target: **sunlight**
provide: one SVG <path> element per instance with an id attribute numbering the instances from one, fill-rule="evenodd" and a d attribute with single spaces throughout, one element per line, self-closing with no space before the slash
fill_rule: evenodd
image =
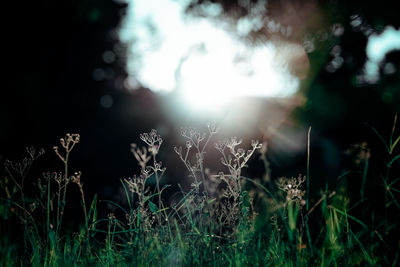
<path id="1" fill-rule="evenodd" d="M 388 53 L 394 50 L 400 50 L 400 29 L 396 30 L 393 26 L 388 26 L 379 34 L 374 34 L 369 37 L 366 49 L 368 60 L 365 65 L 365 78 L 367 82 L 373 83 L 377 82 L 380 78 L 379 71 L 380 65 Z"/>
<path id="2" fill-rule="evenodd" d="M 278 56 L 277 46 L 271 43 L 255 46 L 250 46 L 235 38 L 225 30 L 223 25 L 216 25 L 209 19 L 184 16 L 185 4 L 169 0 L 146 0 L 130 1 L 126 0 L 129 5 L 127 14 L 122 24 L 119 34 L 121 42 L 130 46 L 127 62 L 127 73 L 143 86 L 159 92 L 170 92 L 174 90 L 178 91 L 186 103 L 191 107 L 203 109 L 218 109 L 233 98 L 242 96 L 265 97 L 286 97 L 296 92 L 299 85 L 298 79 L 290 73 L 286 59 Z M 219 4 L 212 4 L 210 13 L 217 16 L 220 11 Z M 257 26 L 253 23 L 245 23 L 242 19 L 238 28 Z"/>

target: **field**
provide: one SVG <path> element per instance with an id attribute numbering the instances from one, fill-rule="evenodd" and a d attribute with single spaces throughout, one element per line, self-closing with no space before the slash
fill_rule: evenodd
<path id="1" fill-rule="evenodd" d="M 184 146 L 174 148 L 176 154 L 171 156 L 180 159 L 182 170 L 192 180 L 188 189 L 180 187 L 172 201 L 164 198 L 164 191 L 170 186 L 163 183 L 163 175 L 166 167 L 156 158 L 162 148 L 163 139 L 155 130 L 141 135 L 142 144 L 132 144 L 131 150 L 141 169 L 140 173 L 130 179 L 121 179 L 125 200 L 120 203 L 98 198 L 89 199 L 85 197 L 84 176 L 70 165 L 70 157 L 74 157 L 74 148 L 86 140 L 77 134 L 68 134 L 50 151 L 65 167 L 58 172 L 43 172 L 40 177 L 31 177 L 29 170 L 45 152 L 28 147 L 26 157 L 20 162 L 4 161 L 2 165 L 0 209 L 0 261 L 2 266 L 240 266 L 397 266 L 399 262 L 400 247 L 399 238 L 399 180 L 392 168 L 398 168 L 400 136 L 396 130 L 397 115 L 388 139 L 379 130 L 369 126 L 382 148 L 385 154 L 375 156 L 375 150 L 364 144 L 355 145 L 350 152 L 354 160 L 354 169 L 344 170 L 336 182 L 316 191 L 311 187 L 313 176 L 313 158 L 310 139 L 312 128 L 308 130 L 307 151 L 306 174 L 295 177 L 270 177 L 267 144 L 252 140 L 250 147 L 244 147 L 241 140 L 234 137 L 215 142 L 214 138 L 218 131 L 216 126 L 208 124 L 208 132 L 202 133 L 190 128 L 184 128 L 181 133 Z M 78 225 L 67 224 L 63 216 L 69 203 L 68 196 L 70 190 L 79 192 L 81 205 L 73 208 L 76 216 L 84 218 Z M 206 149 L 215 149 L 220 153 L 221 173 L 210 174 L 204 163 Z M 251 157 L 264 163 L 264 175 L 260 177 L 248 177 L 242 176 Z M 101 202 L 115 207 L 113 212 L 100 209 Z M 25 184 L 33 184 L 35 189 L 27 189 Z M 155 184 L 149 185 L 149 180 L 155 180 Z"/>
<path id="2" fill-rule="evenodd" d="M 41 1 L 4 1 L 3 10 L 13 16 L 3 16 L 2 82 L 0 92 L 0 266 L 111 266 L 294 266 L 400 266 L 400 74 L 400 15 L 395 1 L 280 0 L 45 0 Z"/>

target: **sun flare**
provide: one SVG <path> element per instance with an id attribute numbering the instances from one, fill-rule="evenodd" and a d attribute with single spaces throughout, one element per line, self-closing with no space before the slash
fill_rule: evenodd
<path id="1" fill-rule="evenodd" d="M 178 91 L 184 101 L 196 108 L 211 109 L 218 109 L 234 97 L 246 96 L 261 97 L 283 97 L 291 95 L 297 91 L 299 84 L 298 78 L 292 75 L 289 70 L 288 63 L 282 58 L 277 56 L 279 48 L 272 42 L 256 46 L 247 44 L 227 32 L 223 26 L 204 18 L 194 18 L 184 15 L 185 5 L 172 0 L 138 0 L 129 2 L 129 9 L 119 33 L 121 42 L 130 44 L 127 67 L 127 73 L 142 85 L 154 91 L 165 92 Z M 214 7 L 215 13 L 218 13 L 218 8 Z"/>

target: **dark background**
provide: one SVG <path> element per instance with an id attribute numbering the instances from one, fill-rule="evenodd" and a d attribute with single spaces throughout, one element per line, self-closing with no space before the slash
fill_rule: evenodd
<path id="1" fill-rule="evenodd" d="M 201 125 L 205 119 L 194 121 L 192 115 L 178 117 L 170 116 L 166 98 L 161 98 L 144 87 L 132 92 L 124 88 L 125 70 L 124 47 L 119 44 L 116 35 L 116 30 L 125 11 L 125 5 L 112 1 L 88 0 L 44 1 L 8 1 L 2 8 L 2 84 L 0 92 L 0 153 L 3 159 L 19 160 L 26 146 L 44 147 L 47 152 L 38 165 L 46 170 L 61 170 L 62 166 L 51 149 L 65 133 L 79 133 L 82 141 L 72 153 L 72 170 L 82 170 L 84 183 L 89 195 L 96 192 L 105 197 L 111 197 L 119 185 L 119 179 L 131 175 L 139 170 L 129 149 L 131 142 L 139 142 L 138 134 L 154 128 L 160 129 L 165 141 L 160 156 L 169 169 L 167 179 L 172 180 L 184 176 L 173 152 L 173 146 L 183 142 L 178 137 L 179 126 L 184 126 L 191 122 L 196 126 Z M 376 139 L 364 122 L 375 126 L 388 136 L 395 113 L 400 111 L 400 51 L 389 53 L 384 62 L 391 62 L 398 68 L 395 74 L 383 76 L 378 84 L 372 85 L 358 83 L 356 77 L 361 71 L 366 59 L 365 50 L 367 39 L 364 34 L 350 27 L 350 17 L 357 13 L 378 33 L 387 25 L 400 26 L 400 20 L 393 1 L 326 1 L 269 1 L 271 14 L 279 19 L 280 12 L 286 8 L 285 2 L 301 7 L 308 2 L 315 4 L 323 19 L 323 24 L 307 24 L 296 38 L 301 39 L 305 34 L 318 35 L 321 29 L 339 21 L 344 27 L 344 34 L 339 38 L 329 38 L 318 43 L 315 50 L 308 54 L 311 67 L 309 75 L 302 83 L 301 93 L 306 97 L 307 102 L 291 112 L 289 124 L 305 134 L 309 125 L 312 125 L 312 151 L 315 177 L 320 176 L 322 181 L 338 176 L 346 164 L 343 152 L 351 144 L 367 140 L 373 143 Z M 279 150 L 279 141 L 272 138 L 270 159 L 274 176 L 293 175 L 305 171 L 305 151 L 294 156 Z M 341 68 L 332 73 L 325 68 L 332 59 L 330 52 L 335 44 L 341 44 L 343 57 L 351 58 Z M 225 9 L 223 15 L 235 21 L 249 10 L 239 8 L 236 1 L 220 1 Z M 110 64 L 103 61 L 102 54 L 109 50 L 116 52 L 116 60 Z M 101 97 L 109 94 L 113 99 L 113 104 L 109 109 L 101 106 Z M 104 78 L 98 81 L 92 75 L 96 69 L 104 70 Z M 189 13 L 196 13 L 196 8 L 207 1 L 194 1 Z M 300 21 L 314 14 L 305 13 L 299 15 Z M 249 41 L 257 41 L 259 34 L 254 32 Z M 263 171 L 262 167 L 249 173 L 257 175 Z M 255 131 L 252 136 L 261 136 L 260 132 Z"/>

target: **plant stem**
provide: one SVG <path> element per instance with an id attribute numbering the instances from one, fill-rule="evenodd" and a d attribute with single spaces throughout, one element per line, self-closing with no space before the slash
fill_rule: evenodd
<path id="1" fill-rule="evenodd" d="M 65 206 L 66 202 L 66 196 L 68 180 L 68 162 L 70 149 L 66 148 L 66 155 L 64 161 L 64 177 L 63 182 L 64 180 L 63 192 L 63 196 L 60 204 L 60 195 L 59 193 L 58 199 L 58 207 L 59 211 L 57 215 L 58 215 L 57 232 L 57 236 L 58 234 L 61 226 L 64 213 Z M 61 209 L 59 209 L 59 208 L 61 204 Z M 61 181 L 60 185 L 61 187 L 61 183 L 62 183 Z M 58 192 L 61 193 L 60 191 Z"/>
<path id="2" fill-rule="evenodd" d="M 306 194 L 306 211 L 309 212 L 309 192 L 310 168 L 310 145 L 311 131 L 312 127 L 310 126 L 308 131 L 307 140 L 307 176 L 306 178 L 307 182 L 306 187 L 307 185 Z M 313 251 L 311 238 L 308 221 L 309 221 L 309 214 L 307 213 L 305 217 L 305 224 L 307 237 L 309 245 L 311 251 L 311 255 L 313 255 Z"/>
<path id="3" fill-rule="evenodd" d="M 153 162 L 154 172 L 156 179 L 156 185 L 158 196 L 158 206 L 160 210 L 162 206 L 162 204 L 161 193 L 159 185 L 159 180 L 158 169 L 156 167 L 156 156 L 157 155 L 153 154 Z"/>

